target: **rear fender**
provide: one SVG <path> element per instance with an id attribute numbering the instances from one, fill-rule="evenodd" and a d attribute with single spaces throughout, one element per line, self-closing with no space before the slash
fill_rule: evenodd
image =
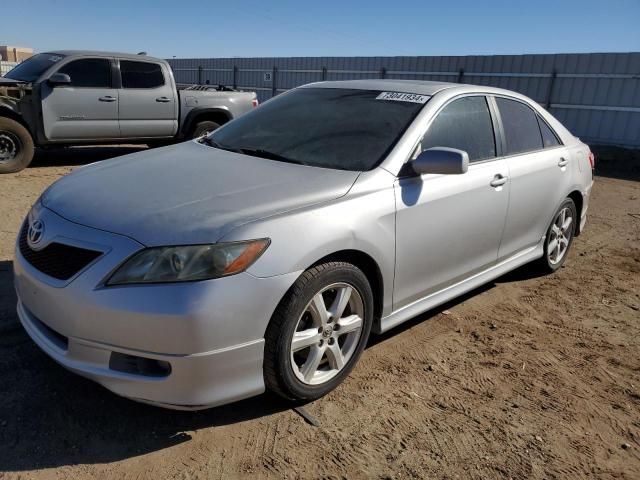
<path id="1" fill-rule="evenodd" d="M 206 119 L 216 118 L 220 119 L 224 119 L 224 124 L 233 118 L 231 113 L 227 107 L 204 107 L 197 107 L 190 110 L 187 114 L 180 130 L 181 135 L 186 135 L 193 129 L 197 122 Z"/>

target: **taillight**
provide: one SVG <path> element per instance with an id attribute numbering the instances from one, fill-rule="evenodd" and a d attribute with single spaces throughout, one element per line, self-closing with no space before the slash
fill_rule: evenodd
<path id="1" fill-rule="evenodd" d="M 259 104 L 259 103 L 257 99 L 253 99 L 252 102 L 252 107 L 254 108 L 258 106 Z"/>
<path id="2" fill-rule="evenodd" d="M 592 171 L 595 167 L 595 157 L 594 155 L 590 150 L 588 154 L 588 158 Z"/>

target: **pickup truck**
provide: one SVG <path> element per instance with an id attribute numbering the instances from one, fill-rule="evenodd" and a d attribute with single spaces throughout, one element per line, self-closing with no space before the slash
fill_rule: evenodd
<path id="1" fill-rule="evenodd" d="M 0 173 L 16 172 L 27 167 L 33 158 L 35 147 L 129 143 L 158 145 L 202 136 L 258 105 L 256 94 L 219 86 L 204 85 L 178 90 L 170 66 L 166 61 L 144 55 L 86 51 L 54 51 L 35 55 L 17 66 L 0 79 Z"/>

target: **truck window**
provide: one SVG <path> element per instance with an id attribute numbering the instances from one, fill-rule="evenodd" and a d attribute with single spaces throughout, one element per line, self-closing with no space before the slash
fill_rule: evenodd
<path id="1" fill-rule="evenodd" d="M 57 72 L 69 75 L 72 87 L 91 88 L 111 88 L 111 65 L 109 59 L 101 59 L 96 58 L 92 59 L 81 59 L 73 61 L 61 67 Z"/>
<path id="2" fill-rule="evenodd" d="M 161 66 L 160 64 L 145 62 L 141 62 L 125 60 L 120 60 L 120 68 L 123 88 L 140 88 L 147 89 L 161 87 L 165 82 Z"/>

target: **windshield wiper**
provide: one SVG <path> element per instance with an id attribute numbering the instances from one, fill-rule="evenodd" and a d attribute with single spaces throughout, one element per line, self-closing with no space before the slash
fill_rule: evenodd
<path id="1" fill-rule="evenodd" d="M 214 140 L 211 137 L 205 136 L 201 138 L 200 142 L 209 146 L 219 149 L 233 152 L 238 153 L 243 153 L 240 149 L 236 149 L 231 147 L 224 146 Z"/>
<path id="2" fill-rule="evenodd" d="M 305 165 L 307 164 L 299 160 L 287 157 L 274 152 L 272 152 L 262 149 L 243 148 L 239 148 L 238 151 L 244 154 L 274 160 L 301 165 Z"/>

